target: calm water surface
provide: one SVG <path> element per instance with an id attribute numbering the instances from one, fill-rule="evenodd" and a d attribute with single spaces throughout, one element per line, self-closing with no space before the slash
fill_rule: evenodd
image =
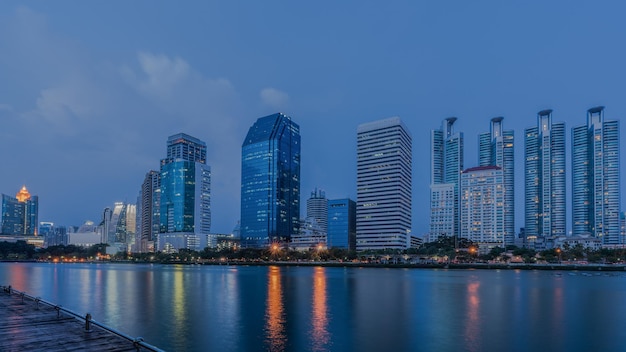
<path id="1" fill-rule="evenodd" d="M 444 270 L 356 268 L 223 266 L 189 266 L 97 264 L 0 263 L 0 282 L 83 314 L 89 311 L 96 320 L 169 351 L 532 351 L 623 351 L 626 338 L 626 274 L 541 271 L 485 270 Z"/>

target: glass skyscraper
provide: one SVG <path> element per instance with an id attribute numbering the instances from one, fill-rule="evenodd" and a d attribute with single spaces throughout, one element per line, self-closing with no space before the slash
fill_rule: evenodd
<path id="1" fill-rule="evenodd" d="M 300 172 L 301 140 L 298 125 L 292 121 L 290 117 L 280 113 L 276 113 L 258 119 L 249 130 L 242 146 L 241 207 L 240 233 L 242 246 L 249 247 L 265 247 L 272 243 L 287 243 L 290 239 L 292 234 L 298 233 L 300 212 Z"/>
<path id="2" fill-rule="evenodd" d="M 399 117 L 394 117 L 358 125 L 357 133 L 357 250 L 398 249 L 406 249 L 409 245 L 409 238 L 412 222 L 411 214 L 412 198 L 412 138 L 408 130 Z"/>
<path id="3" fill-rule="evenodd" d="M 328 217 L 327 248 L 338 248 L 354 250 L 356 249 L 356 203 L 352 200 L 348 198 L 343 199 L 336 199 L 328 200 Z"/>
<path id="4" fill-rule="evenodd" d="M 514 132 L 511 130 L 504 130 L 502 125 L 503 117 L 496 117 L 491 119 L 490 132 L 481 133 L 479 136 L 479 166 L 497 166 L 502 169 L 504 185 L 504 237 L 505 245 L 510 245 L 514 244 L 515 233 L 514 186 Z"/>
<path id="5" fill-rule="evenodd" d="M 38 196 L 31 196 L 25 186 L 13 197 L 2 194 L 2 198 L 0 222 L 0 230 L 3 235 L 38 235 Z"/>
<path id="6" fill-rule="evenodd" d="M 619 221 L 620 203 L 620 150 L 619 121 L 604 121 L 604 107 L 595 107 L 587 111 L 587 124 L 572 128 L 572 185 L 573 235 L 578 236 L 584 233 L 589 233 L 601 239 L 604 246 L 614 246 L 620 244 L 620 225 Z"/>
<path id="7" fill-rule="evenodd" d="M 451 117 L 444 120 L 441 129 L 431 131 L 431 165 L 430 222 L 429 235 L 430 241 L 435 241 L 441 236 L 450 236 L 459 235 L 459 180 L 463 165 L 464 152 L 463 147 L 463 134 L 453 132 L 453 126 L 457 119 L 456 117 Z"/>
<path id="8" fill-rule="evenodd" d="M 167 143 L 167 157 L 161 160 L 160 177 L 160 188 L 159 233 L 180 233 L 200 235 L 210 234 L 211 220 L 210 193 L 211 189 L 210 176 L 211 178 L 210 168 L 206 163 L 206 144 L 202 141 L 186 134 L 180 133 L 169 137 Z M 163 242 L 158 245 L 163 248 Z"/>
<path id="9" fill-rule="evenodd" d="M 566 191 L 565 168 L 565 123 L 552 123 L 552 110 L 543 110 L 537 114 L 537 126 L 525 129 L 525 237 L 533 237 L 562 236 L 566 235 Z"/>

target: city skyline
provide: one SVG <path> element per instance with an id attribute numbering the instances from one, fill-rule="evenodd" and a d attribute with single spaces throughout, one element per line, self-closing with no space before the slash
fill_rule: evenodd
<path id="1" fill-rule="evenodd" d="M 571 152 L 571 128 L 585 123 L 585 110 L 603 104 L 607 120 L 621 120 L 626 114 L 623 83 L 626 76 L 621 64 L 626 58 L 619 34 L 623 32 L 623 4 L 575 4 L 565 8 L 557 4 L 454 4 L 387 4 L 361 3 L 335 4 L 331 11 L 313 6 L 269 2 L 262 4 L 216 4 L 192 3 L 183 8 L 161 2 L 139 29 L 133 20 L 154 7 L 139 2 L 128 5 L 122 13 L 107 4 L 90 4 L 33 2 L 27 7 L 8 1 L 0 4 L 0 50 L 11 55 L 0 56 L 0 73 L 7 83 L 0 87 L 0 117 L 4 123 L 0 136 L 4 172 L 0 177 L 0 193 L 12 194 L 22 184 L 40 197 L 40 220 L 76 226 L 89 219 L 97 222 L 104 207 L 119 201 L 134 202 L 146 171 L 158 168 L 163 138 L 183 131 L 207 142 L 207 162 L 212 168 L 214 216 L 213 232 L 231 232 L 239 217 L 240 142 L 256 117 L 283 110 L 300 124 L 303 143 L 302 194 L 317 188 L 324 189 L 329 199 L 356 197 L 356 125 L 391 116 L 400 116 L 414 136 L 413 233 L 421 234 L 429 230 L 429 173 L 423 165 L 429 165 L 429 131 L 438 128 L 446 116 L 457 116 L 456 130 L 465 132 L 465 166 L 477 166 L 477 137 L 493 116 L 504 116 L 506 128 L 516 131 L 515 232 L 524 225 L 522 131 L 535 125 L 537 111 L 553 109 L 553 120 L 566 122 L 566 153 Z M 285 24 L 261 24 L 261 13 L 271 13 L 285 19 Z M 571 178 L 567 177 L 567 227 L 571 230 Z M 374 26 L 382 11 L 395 19 L 384 26 Z M 592 58 L 581 48 L 600 48 L 603 55 Z M 593 26 L 581 26 L 591 15 L 603 18 Z M 566 170 L 572 170 L 568 156 Z M 622 171 L 620 183 L 626 182 Z"/>

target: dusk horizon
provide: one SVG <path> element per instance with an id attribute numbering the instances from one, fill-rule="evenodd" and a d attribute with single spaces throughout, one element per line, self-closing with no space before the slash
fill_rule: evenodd
<path id="1" fill-rule="evenodd" d="M 301 215 L 308 195 L 316 188 L 325 190 L 327 198 L 356 198 L 356 138 L 358 125 L 399 115 L 413 137 L 413 178 L 412 233 L 419 236 L 429 232 L 430 130 L 439 129 L 444 118 L 456 116 L 455 130 L 465 134 L 465 168 L 478 166 L 478 134 L 489 131 L 489 119 L 502 115 L 504 129 L 515 131 L 515 231 L 524 226 L 524 128 L 536 126 L 537 112 L 552 108 L 554 122 L 566 122 L 567 230 L 571 229 L 571 128 L 585 124 L 587 109 L 605 105 L 605 119 L 621 121 L 626 112 L 623 100 L 626 75 L 620 64 L 626 59 L 620 36 L 626 29 L 619 16 L 624 5 L 552 4 L 534 3 L 518 5 L 490 2 L 473 6 L 459 1 L 455 6 L 402 3 L 391 4 L 363 3 L 333 4 L 331 12 L 323 6 L 272 3 L 256 4 L 192 3 L 182 7 L 164 2 L 126 4 L 122 12 L 109 4 L 49 3 L 41 1 L 24 6 L 6 1 L 0 8 L 0 74 L 6 83 L 0 89 L 0 117 L 5 123 L 0 135 L 5 171 L 0 178 L 0 193 L 14 195 L 24 184 L 33 195 L 39 196 L 39 221 L 51 221 L 58 225 L 79 226 L 88 219 L 99 223 L 103 209 L 119 201 L 135 203 L 146 172 L 159 169 L 159 160 L 165 157 L 167 137 L 182 132 L 206 142 L 211 176 L 212 233 L 230 233 L 240 218 L 241 148 L 248 129 L 258 118 L 281 111 L 301 126 L 302 146 Z M 266 21 L 259 13 L 271 14 L 279 21 Z M 594 15 L 603 19 L 586 26 Z M 621 186 L 620 198 L 625 200 L 626 188 Z M 620 163 L 625 164 L 626 153 L 621 152 Z"/>

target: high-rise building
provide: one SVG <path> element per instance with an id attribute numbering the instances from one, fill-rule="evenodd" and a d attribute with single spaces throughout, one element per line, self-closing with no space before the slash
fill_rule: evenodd
<path id="1" fill-rule="evenodd" d="M 357 131 L 357 208 L 356 212 L 357 220 L 357 250 L 378 249 L 406 249 L 409 245 L 409 234 L 411 230 L 412 180 L 412 139 L 408 130 L 399 117 L 385 119 L 359 125 Z"/>
<path id="2" fill-rule="evenodd" d="M 310 198 L 307 201 L 306 205 L 307 213 L 307 218 L 314 218 L 321 229 L 325 234 L 327 231 L 327 221 L 328 201 L 323 190 L 315 189 L 311 194 Z"/>
<path id="3" fill-rule="evenodd" d="M 504 173 L 501 167 L 495 166 L 480 166 L 464 170 L 461 175 L 460 188 L 460 237 L 468 239 L 479 244 L 482 250 L 497 247 L 504 248 L 506 239 L 505 234 L 505 198 Z"/>
<path id="4" fill-rule="evenodd" d="M 578 236 L 585 233 L 589 233 L 601 239 L 604 246 L 614 246 L 620 244 L 620 226 L 619 222 L 620 202 L 620 154 L 619 120 L 604 121 L 604 107 L 596 107 L 587 110 L 587 124 L 572 128 L 572 187 L 573 235 Z"/>
<path id="5" fill-rule="evenodd" d="M 566 196 L 565 163 L 565 123 L 552 123 L 552 110 L 543 110 L 537 114 L 537 126 L 525 129 L 525 235 L 545 237 L 552 236 L 566 236 Z"/>
<path id="6" fill-rule="evenodd" d="M 301 140 L 298 125 L 292 121 L 290 117 L 281 113 L 277 113 L 258 119 L 249 130 L 242 145 L 241 206 L 241 219 L 240 226 L 241 244 L 245 247 L 265 247 L 274 242 L 288 243 L 292 234 L 297 234 L 299 229 L 300 203 L 300 160 Z"/>
<path id="7" fill-rule="evenodd" d="M 441 129 L 431 131 L 431 170 L 430 203 L 430 220 L 429 237 L 431 241 L 435 241 L 441 236 L 459 236 L 459 181 L 461 172 L 463 168 L 463 134 L 453 132 L 453 126 L 457 119 L 456 117 L 451 117 L 444 120 Z"/>
<path id="8" fill-rule="evenodd" d="M 339 248 L 352 250 L 356 250 L 356 202 L 348 198 L 343 199 L 336 199 L 328 200 L 328 218 L 327 223 L 328 227 L 327 234 L 327 248 Z"/>
<path id="9" fill-rule="evenodd" d="M 14 197 L 2 194 L 2 208 L 0 228 L 1 234 L 8 235 L 15 235 L 38 236 L 38 196 L 31 196 L 24 185 Z"/>
<path id="10" fill-rule="evenodd" d="M 210 168 L 206 163 L 206 145 L 203 141 L 183 133 L 179 133 L 168 138 L 167 145 L 167 157 L 161 160 L 160 177 L 159 232 L 157 250 L 162 250 L 166 247 L 173 249 L 180 249 L 181 244 L 187 248 L 201 250 L 203 241 L 199 237 L 210 234 L 211 220 L 210 194 L 211 190 L 211 173 Z M 177 236 L 185 240 L 179 241 Z"/>
<path id="11" fill-rule="evenodd" d="M 139 228 L 140 236 L 140 243 L 139 250 L 142 252 L 149 252 L 154 250 L 154 242 L 159 232 L 160 218 L 160 173 L 151 169 L 146 175 L 142 184 L 140 195 L 139 214 L 140 224 Z"/>
<path id="12" fill-rule="evenodd" d="M 490 132 L 481 133 L 479 136 L 479 166 L 499 166 L 502 170 L 504 181 L 504 239 L 505 245 L 513 245 L 515 238 L 515 224 L 514 187 L 515 183 L 514 178 L 514 132 L 511 130 L 504 130 L 502 125 L 503 117 L 496 117 L 491 119 Z"/>

